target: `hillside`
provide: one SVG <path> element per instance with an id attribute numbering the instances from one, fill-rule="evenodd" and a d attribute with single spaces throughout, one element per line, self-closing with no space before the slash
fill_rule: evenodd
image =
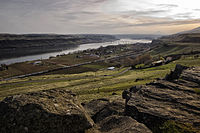
<path id="1" fill-rule="evenodd" d="M 69 35 L 39 34 L 31 34 L 23 35 L 5 34 L 0 34 L 0 59 L 10 58 L 15 57 L 30 55 L 45 53 L 52 52 L 60 51 L 68 49 L 77 47 L 82 44 L 89 43 L 94 43 L 112 41 L 116 40 L 114 36 L 108 35 L 80 35 Z"/>
<path id="2" fill-rule="evenodd" d="M 162 36 L 162 35 L 148 34 L 120 34 L 116 35 L 113 36 L 117 36 L 115 37 L 120 39 L 123 38 L 137 39 L 147 39 L 151 40 L 156 39 Z"/>
<path id="3" fill-rule="evenodd" d="M 197 31 L 195 32 L 182 32 L 180 33 L 167 36 L 164 36 L 160 38 L 153 40 L 152 45 L 155 48 L 152 53 L 154 55 L 159 55 L 157 54 L 163 55 L 180 54 L 188 54 L 194 52 L 200 52 L 200 32 L 198 32 L 199 28 L 197 28 L 193 30 L 190 31 Z"/>
<path id="4" fill-rule="evenodd" d="M 200 109 L 199 83 L 200 79 L 199 73 L 200 67 L 195 67 L 189 68 L 179 65 L 177 65 L 174 71 L 161 80 L 157 80 L 148 84 L 141 86 L 126 86 L 126 90 L 118 96 L 116 94 L 112 96 L 114 99 L 111 98 L 107 99 L 105 98 L 95 99 L 80 103 L 75 94 L 70 91 L 65 87 L 54 89 L 28 93 L 21 93 L 17 95 L 9 96 L 0 102 L 0 131 L 3 133 L 8 131 L 11 132 L 48 132 L 52 133 L 59 132 L 63 133 L 67 131 L 71 133 L 81 132 L 96 133 L 94 132 L 103 133 L 107 132 L 112 133 L 124 133 L 128 132 L 153 133 L 177 132 L 198 133 L 200 128 L 199 127 L 200 123 L 199 119 Z M 87 99 L 93 94 L 100 95 L 93 89 L 86 91 L 81 84 L 80 91 L 84 95 L 88 94 Z M 109 92 L 102 88 L 99 93 L 105 92 L 105 94 Z M 111 92 L 118 89 L 116 85 Z M 91 81 L 95 83 L 99 81 Z M 26 89 L 32 87 L 28 86 Z M 126 101 L 124 105 L 124 100 Z"/>
<path id="5" fill-rule="evenodd" d="M 200 90 L 199 82 L 200 78 L 200 44 L 192 39 L 187 42 L 183 40 L 187 37 L 195 37 L 199 38 L 199 34 L 183 34 L 176 36 L 161 37 L 155 40 L 150 44 L 141 43 L 102 47 L 98 49 L 91 49 L 76 53 L 66 55 L 62 55 L 52 58 L 44 60 L 40 60 L 40 64 L 35 64 L 36 61 L 25 62 L 9 65 L 0 71 L 1 80 L 0 85 L 0 132 L 5 132 L 7 128 L 12 132 L 16 131 L 21 132 L 57 132 L 55 131 L 64 132 L 67 130 L 73 133 L 79 132 L 94 133 L 113 133 L 139 132 L 158 133 L 174 132 L 181 133 L 198 133 L 200 122 L 199 120 L 200 108 L 199 98 Z M 30 124 L 32 122 L 37 124 Z"/>
<path id="6" fill-rule="evenodd" d="M 190 43 L 200 43 L 200 33 L 181 33 L 183 34 L 178 34 L 167 36 L 162 37 L 158 40 L 161 40 L 171 42 L 175 42 Z"/>
<path id="7" fill-rule="evenodd" d="M 177 34 L 180 34 L 193 33 L 200 33 L 200 27 L 198 27 L 196 28 L 188 31 L 184 31 Z"/>
<path id="8" fill-rule="evenodd" d="M 179 32 L 179 33 L 167 36 L 162 36 L 164 37 L 159 38 L 159 40 L 170 42 L 175 42 L 190 43 L 200 43 L 200 27 L 197 27 L 197 28 L 187 31 Z"/>

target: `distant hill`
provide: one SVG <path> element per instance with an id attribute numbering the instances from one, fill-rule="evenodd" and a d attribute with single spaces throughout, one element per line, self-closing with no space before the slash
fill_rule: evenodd
<path id="1" fill-rule="evenodd" d="M 180 32 L 172 35 L 166 36 L 161 37 L 160 40 L 168 41 L 172 42 L 176 42 L 189 43 L 200 43 L 200 27 L 197 27 L 197 28 L 187 31 Z"/>
<path id="2" fill-rule="evenodd" d="M 3 59 L 17 57 L 29 55 L 34 55 L 44 53 L 60 51 L 72 48 L 75 48 L 82 44 L 108 42 L 118 40 L 113 36 L 109 35 L 97 34 L 86 34 L 68 35 L 48 34 L 24 34 L 20 35 L 16 34 L 0 34 L 0 60 Z"/>
<path id="3" fill-rule="evenodd" d="M 154 53 L 162 55 L 180 54 L 187 53 L 196 52 L 200 52 L 200 27 L 187 31 L 182 32 L 175 34 L 161 37 L 152 41 L 152 45 L 153 45 L 158 48 L 153 51 L 155 51 Z"/>
<path id="4" fill-rule="evenodd" d="M 151 40 L 156 39 L 162 36 L 162 35 L 148 34 L 120 34 L 116 35 L 113 35 L 117 38 L 120 39 L 124 38 L 133 39 L 146 39 Z"/>
<path id="5" fill-rule="evenodd" d="M 200 33 L 200 27 L 198 27 L 196 28 L 188 31 L 184 31 L 177 34 L 180 34 L 193 33 Z"/>

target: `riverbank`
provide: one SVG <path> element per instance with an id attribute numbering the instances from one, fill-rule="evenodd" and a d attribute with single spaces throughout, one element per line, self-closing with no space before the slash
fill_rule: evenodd
<path id="1" fill-rule="evenodd" d="M 8 59 L 0 60 L 0 64 L 4 64 L 8 65 L 10 64 L 22 62 L 29 61 L 39 60 L 43 59 L 47 59 L 61 55 L 65 55 L 71 53 L 85 50 L 90 49 L 98 49 L 100 47 L 104 47 L 112 45 L 128 44 L 141 43 L 149 43 L 152 41 L 150 40 L 146 40 L 142 39 L 138 40 L 126 39 L 121 39 L 119 40 L 118 40 L 110 42 L 97 43 L 93 43 L 83 44 L 76 47 L 77 48 L 72 48 L 67 50 L 63 50 L 56 52 L 45 53 L 41 54 L 26 56 L 19 57 Z"/>
<path id="2" fill-rule="evenodd" d="M 111 42 L 117 40 L 114 36 L 108 35 L 52 35 L 46 34 L 26 35 L 20 35 L 4 34 L 0 34 L 0 60 L 17 57 L 21 57 L 23 56 L 40 54 L 54 52 L 70 49 L 74 49 L 81 45 L 81 44 L 94 43 Z"/>
<path id="3" fill-rule="evenodd" d="M 76 52 L 72 54 L 61 55 L 47 59 L 31 61 L 22 62 L 9 65 L 7 70 L 0 71 L 0 78 L 2 79 L 6 79 L 12 77 L 18 77 L 22 75 L 26 77 L 26 75 L 37 75 L 43 73 L 50 73 L 48 72 L 55 73 L 78 73 L 90 71 L 96 71 L 102 68 L 106 68 L 110 66 L 114 66 L 119 67 L 124 64 L 124 60 L 126 60 L 126 58 L 130 57 L 134 58 L 140 54 L 143 54 L 145 51 L 150 50 L 149 45 L 148 43 L 139 43 L 137 44 L 127 44 L 103 47 L 101 47 L 97 49 L 90 49 L 78 52 Z"/>

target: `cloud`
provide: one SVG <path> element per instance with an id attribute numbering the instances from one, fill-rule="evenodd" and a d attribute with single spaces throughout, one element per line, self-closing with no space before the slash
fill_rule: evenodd
<path id="1" fill-rule="evenodd" d="M 138 24 L 128 25 L 131 26 L 154 26 L 159 25 L 157 26 L 164 25 L 169 26 L 169 25 L 173 26 L 171 25 L 175 26 L 173 25 L 179 25 L 194 24 L 199 24 L 200 23 L 200 19 L 196 20 L 185 20 L 179 21 L 181 20 L 177 21 L 166 21 L 154 22 L 144 23 Z"/>
<path id="2" fill-rule="evenodd" d="M 167 8 L 175 8 L 180 6 L 173 4 L 158 4 L 157 6 L 161 7 L 164 8 L 162 7 Z"/>
<path id="3" fill-rule="evenodd" d="M 138 10 L 125 11 L 118 14 L 126 14 L 126 16 L 137 16 L 135 17 L 141 16 L 139 17 L 144 16 L 156 16 L 160 14 L 165 13 L 168 11 L 166 10 L 162 10 L 148 9 L 149 10 L 137 11 Z"/>
<path id="4" fill-rule="evenodd" d="M 157 26 L 157 31 L 161 31 L 159 29 L 160 26 L 174 26 L 190 24 L 197 24 L 199 20 L 198 17 L 194 17 L 194 13 L 191 11 L 182 11 L 173 12 L 181 7 L 177 4 L 161 4 L 158 2 L 154 4 L 147 2 L 144 0 L 134 0 L 136 1 L 128 0 L 73 0 L 75 1 L 69 0 L 0 0 L 0 19 L 1 17 L 0 30 L 1 32 L 24 33 L 40 32 L 69 33 L 122 33 L 131 32 L 129 28 L 134 28 L 139 29 L 143 32 L 151 32 L 152 30 L 151 26 Z M 199 11 L 199 9 L 194 9 L 195 11 Z M 133 30 L 133 32 L 139 32 L 134 30 Z"/>

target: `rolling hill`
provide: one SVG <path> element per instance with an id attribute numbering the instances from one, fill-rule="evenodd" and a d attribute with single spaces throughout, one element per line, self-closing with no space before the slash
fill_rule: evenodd
<path id="1" fill-rule="evenodd" d="M 153 54 L 157 55 L 159 54 L 164 56 L 174 54 L 181 54 L 195 52 L 199 52 L 200 50 L 200 27 L 194 29 L 187 31 L 186 31 L 171 35 L 161 37 L 161 38 L 154 40 L 153 39 L 152 45 L 153 45 L 158 48 L 153 50 Z"/>
<path id="2" fill-rule="evenodd" d="M 196 28 L 188 31 L 184 31 L 177 34 L 179 34 L 192 33 L 200 33 L 200 27 L 198 27 Z"/>

